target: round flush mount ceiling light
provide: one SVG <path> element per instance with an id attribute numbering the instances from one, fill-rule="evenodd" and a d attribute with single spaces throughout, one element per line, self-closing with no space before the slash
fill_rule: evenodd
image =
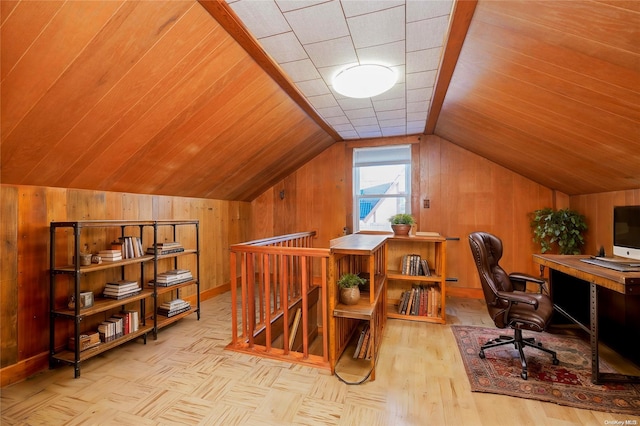
<path id="1" fill-rule="evenodd" d="M 371 64 L 350 67 L 343 70 L 334 77 L 333 82 L 333 88 L 339 93 L 345 96 L 353 98 L 364 98 L 376 96 L 390 89 L 397 82 L 397 77 L 396 72 L 386 66 Z"/>

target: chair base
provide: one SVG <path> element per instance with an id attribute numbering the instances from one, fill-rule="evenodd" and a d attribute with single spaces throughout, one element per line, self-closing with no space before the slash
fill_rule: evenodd
<path id="1" fill-rule="evenodd" d="M 543 347 L 541 343 L 536 343 L 534 338 L 522 338 L 522 330 L 518 329 L 514 329 L 514 337 L 502 335 L 495 339 L 490 340 L 483 345 L 482 346 L 479 352 L 479 357 L 483 359 L 485 358 L 484 350 L 495 347 L 509 344 L 513 344 L 519 353 L 522 367 L 521 377 L 525 380 L 528 378 L 526 357 L 523 350 L 525 346 L 527 346 L 549 353 L 552 357 L 552 361 L 553 365 L 558 365 L 559 361 L 557 358 L 556 352 Z"/>

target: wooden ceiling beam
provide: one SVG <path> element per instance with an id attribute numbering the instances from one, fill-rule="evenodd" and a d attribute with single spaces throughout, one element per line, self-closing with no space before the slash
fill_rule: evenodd
<path id="1" fill-rule="evenodd" d="M 240 19 L 224 0 L 197 0 L 205 9 L 242 47 L 256 62 L 288 95 L 291 99 L 295 102 L 326 132 L 336 141 L 341 141 L 342 139 L 338 133 L 324 121 L 312 106 L 308 103 L 304 97 L 279 67 L 263 49 L 242 23 Z"/>
<path id="2" fill-rule="evenodd" d="M 428 135 L 433 134 L 439 117 L 446 94 L 450 83 L 474 13 L 477 4 L 477 0 L 458 0 L 455 5 L 446 45 L 441 64 L 436 79 L 436 86 L 431 101 L 427 122 L 423 133 Z"/>

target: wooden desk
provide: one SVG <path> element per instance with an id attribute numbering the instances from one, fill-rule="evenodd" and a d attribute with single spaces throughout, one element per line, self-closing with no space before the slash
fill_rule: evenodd
<path id="1" fill-rule="evenodd" d="M 598 348 L 599 338 L 598 331 L 598 293 L 601 288 L 606 288 L 629 297 L 635 297 L 640 296 L 640 273 L 634 272 L 622 272 L 586 263 L 579 260 L 590 256 L 552 255 L 533 254 L 533 260 L 541 266 L 541 274 L 546 267 L 563 273 L 589 283 L 589 326 L 585 325 L 568 312 L 565 308 L 554 303 L 554 309 L 578 325 L 590 334 L 590 340 L 592 356 L 592 381 L 597 384 L 604 382 L 629 382 L 640 383 L 640 376 L 630 376 L 618 374 L 600 372 Z M 550 283 L 553 291 L 552 273 L 550 273 Z"/>

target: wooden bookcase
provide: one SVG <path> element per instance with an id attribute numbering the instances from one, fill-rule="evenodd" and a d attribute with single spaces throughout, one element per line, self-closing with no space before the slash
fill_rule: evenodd
<path id="1" fill-rule="evenodd" d="M 331 241 L 330 252 L 331 250 L 328 294 L 330 318 L 329 329 L 329 336 L 331 359 L 331 363 L 334 367 L 337 361 L 357 333 L 359 326 L 363 321 L 369 324 L 372 353 L 368 358 L 362 361 L 370 364 L 371 372 L 371 380 L 375 380 L 375 367 L 386 319 L 385 309 L 386 303 L 385 285 L 386 281 L 386 235 L 351 234 Z M 362 292 L 359 302 L 354 305 L 347 305 L 340 303 L 337 281 L 341 275 L 348 272 L 358 274 L 367 278 L 368 282 L 366 291 Z"/>
<path id="2" fill-rule="evenodd" d="M 387 241 L 387 318 L 393 318 L 445 324 L 446 320 L 445 316 L 446 268 L 446 239 L 441 236 L 409 236 L 403 237 L 394 235 L 389 237 Z M 425 310 L 422 315 L 403 314 L 399 312 L 399 306 L 403 292 L 410 291 L 413 287 L 422 288 L 422 302 Z M 415 254 L 428 261 L 430 272 L 430 276 L 402 274 L 402 264 L 404 256 Z M 429 303 L 433 303 L 431 313 L 429 309 Z"/>
<path id="3" fill-rule="evenodd" d="M 188 241 L 187 245 L 182 252 L 159 255 L 155 257 L 153 276 L 155 283 L 159 273 L 172 269 L 189 269 L 193 275 L 193 279 L 182 283 L 166 287 L 154 285 L 153 290 L 155 312 L 153 316 L 154 326 L 154 332 L 195 312 L 200 320 L 200 294 L 199 287 L 200 267 L 199 256 L 200 252 L 199 233 L 199 222 L 195 220 L 184 220 L 182 221 L 155 221 L 154 226 L 154 241 L 158 242 L 162 239 L 170 241 Z M 168 317 L 157 312 L 162 302 L 180 298 L 182 292 L 189 288 L 194 288 L 196 303 L 190 310 Z"/>
<path id="4" fill-rule="evenodd" d="M 149 331 L 156 337 L 159 328 L 195 312 L 200 316 L 199 279 L 199 250 L 198 221 L 147 221 L 89 220 L 68 222 L 50 222 L 50 367 L 63 363 L 74 365 L 74 376 L 79 378 L 81 362 L 136 338 L 142 337 L 145 343 Z M 81 336 L 94 332 L 100 323 L 124 311 L 137 311 L 139 329 L 81 351 Z M 112 241 L 125 236 L 138 237 L 142 248 L 135 257 L 97 264 L 81 265 L 81 251 L 96 252 L 110 247 Z M 174 317 L 164 319 L 156 313 L 160 297 L 179 297 L 181 290 L 189 286 L 194 287 L 196 294 L 196 306 Z M 182 264 L 179 259 L 193 257 L 186 265 L 192 265 L 195 273 L 193 280 L 175 286 L 162 288 L 147 284 L 152 277 L 155 281 L 158 273 L 164 269 L 177 268 Z M 186 249 L 182 252 L 165 255 L 145 254 L 146 248 L 159 241 L 178 237 L 177 229 L 188 225 L 192 228 L 190 240 L 195 248 Z M 101 296 L 107 282 L 120 279 L 135 280 L 140 284 L 140 292 L 123 299 L 112 299 Z M 93 306 L 82 307 L 80 301 L 82 292 L 91 292 L 93 296 Z M 68 304 L 71 295 L 75 302 L 71 308 Z"/>

